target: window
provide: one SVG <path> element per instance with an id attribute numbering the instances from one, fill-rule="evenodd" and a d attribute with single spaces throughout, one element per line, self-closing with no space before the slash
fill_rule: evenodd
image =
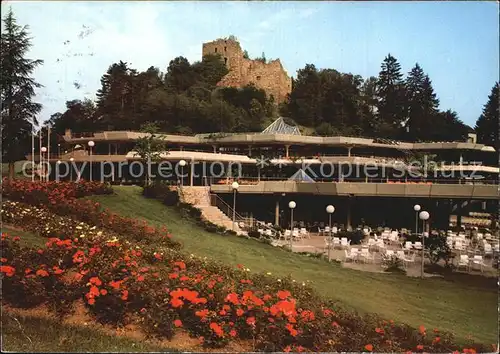
<path id="1" fill-rule="evenodd" d="M 258 81 L 261 80 L 261 76 L 257 76 L 256 78 Z"/>
<path id="2" fill-rule="evenodd" d="M 215 47 L 215 53 L 217 53 L 217 47 Z"/>
<path id="3" fill-rule="evenodd" d="M 227 51 L 227 47 L 224 47 L 224 51 L 226 52 Z"/>
<path id="4" fill-rule="evenodd" d="M 226 64 L 227 64 L 228 59 L 226 58 L 224 58 L 225 65 Z"/>

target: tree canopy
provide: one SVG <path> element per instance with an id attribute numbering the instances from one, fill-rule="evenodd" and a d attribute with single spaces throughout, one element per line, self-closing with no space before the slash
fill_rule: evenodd
<path id="1" fill-rule="evenodd" d="M 29 151 L 29 140 L 37 121 L 37 115 L 42 108 L 41 104 L 34 102 L 35 89 L 42 86 L 32 78 L 34 70 L 44 61 L 25 58 L 31 46 L 31 40 L 28 27 L 18 25 L 11 8 L 3 19 L 4 30 L 2 32 L 0 49 L 1 53 L 0 71 L 1 107 L 2 160 L 9 163 L 9 177 L 12 178 L 14 173 L 14 162 L 20 159 L 24 159 L 25 154 Z"/>

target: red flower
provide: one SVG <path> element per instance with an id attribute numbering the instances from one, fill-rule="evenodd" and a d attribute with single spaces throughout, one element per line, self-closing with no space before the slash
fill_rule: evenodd
<path id="1" fill-rule="evenodd" d="M 49 276 L 49 274 L 46 270 L 40 269 L 38 271 L 37 269 L 36 275 L 41 277 L 45 277 Z"/>
<path id="2" fill-rule="evenodd" d="M 373 346 L 372 344 L 369 344 L 365 345 L 364 349 L 371 352 L 372 350 L 373 352 Z"/>
<path id="3" fill-rule="evenodd" d="M 423 350 L 424 348 L 424 346 L 422 345 L 417 345 L 416 348 L 418 350 Z"/>
<path id="4" fill-rule="evenodd" d="M 140 282 L 144 281 L 145 277 L 141 275 L 137 277 L 137 281 Z"/>
<path id="5" fill-rule="evenodd" d="M 176 273 L 172 273 L 168 275 L 169 279 L 176 279 L 178 276 L 178 274 Z"/>
<path id="6" fill-rule="evenodd" d="M 90 305 L 94 305 L 95 303 L 95 299 L 94 298 L 90 298 L 89 300 L 88 298 L 88 304 Z"/>
<path id="7" fill-rule="evenodd" d="M 7 277 L 12 277 L 15 273 L 15 268 L 11 266 L 6 266 L 2 265 L 1 267 L 0 265 L 0 271 L 1 273 L 5 273 Z M 47 274 L 48 276 L 48 273 Z"/>
<path id="8" fill-rule="evenodd" d="M 125 301 L 128 299 L 128 290 L 123 290 L 122 293 L 121 299 Z"/>
<path id="9" fill-rule="evenodd" d="M 298 331 L 294 328 L 292 324 L 288 323 L 286 326 L 286 330 L 287 328 L 288 330 L 293 337 L 295 337 L 298 333 Z"/>
<path id="10" fill-rule="evenodd" d="M 241 316 L 245 313 L 244 312 L 242 309 L 238 308 L 236 312 L 237 316 Z"/>
<path id="11" fill-rule="evenodd" d="M 176 263 L 175 261 L 174 266 L 177 266 L 182 270 L 186 269 L 186 266 L 184 262 L 180 261 L 177 262 Z"/>
<path id="12" fill-rule="evenodd" d="M 184 302 L 178 298 L 172 298 L 170 302 L 174 308 L 180 307 L 181 306 L 185 303 Z"/>
<path id="13" fill-rule="evenodd" d="M 234 304 L 234 305 L 238 305 L 239 304 L 238 295 L 235 293 L 231 293 L 227 295 L 226 300 L 227 301 Z"/>
<path id="14" fill-rule="evenodd" d="M 101 280 L 97 277 L 93 277 L 89 279 L 89 281 L 90 283 L 95 285 L 98 286 L 102 285 L 102 284 Z"/>
<path id="15" fill-rule="evenodd" d="M 246 323 L 249 325 L 255 326 L 255 321 L 256 323 L 255 317 L 249 317 L 248 319 L 247 317 Z"/>
<path id="16" fill-rule="evenodd" d="M 3 258 L 3 256 L 0 260 L 3 264 L 4 263 L 7 262 L 7 258 Z"/>
<path id="17" fill-rule="evenodd" d="M 237 333 L 233 328 L 232 331 L 231 329 L 229 333 L 230 335 L 230 336 L 234 337 L 238 334 Z"/>
<path id="18" fill-rule="evenodd" d="M 101 289 L 100 292 L 100 294 L 104 296 L 105 295 L 107 294 L 107 290 L 105 289 Z"/>
<path id="19" fill-rule="evenodd" d="M 173 321 L 173 323 L 175 327 L 182 327 L 182 325 L 183 325 L 181 320 L 177 319 Z"/>
<path id="20" fill-rule="evenodd" d="M 385 331 L 384 330 L 384 329 L 376 327 L 378 328 L 375 329 L 376 333 L 378 333 L 382 335 L 383 335 Z"/>
<path id="21" fill-rule="evenodd" d="M 440 341 L 440 337 L 438 336 L 436 337 L 435 337 L 432 343 L 435 344 L 439 342 Z"/>
<path id="22" fill-rule="evenodd" d="M 210 328 L 217 336 L 222 337 L 224 333 L 222 329 L 217 323 L 213 322 L 210 323 Z"/>
<path id="23" fill-rule="evenodd" d="M 279 292 L 278 290 L 277 296 L 282 300 L 284 300 L 291 296 L 291 293 L 289 291 L 285 291 L 281 290 Z"/>
<path id="24" fill-rule="evenodd" d="M 202 318 L 202 319 L 206 317 L 207 316 L 209 312 L 208 309 L 202 309 L 204 310 L 197 311 L 196 310 L 195 315 Z"/>
<path id="25" fill-rule="evenodd" d="M 422 325 L 420 325 L 419 328 L 419 332 L 423 335 L 425 335 L 426 328 Z"/>
<path id="26" fill-rule="evenodd" d="M 289 345 L 283 349 L 283 352 L 287 352 L 287 353 L 291 351 L 291 346 Z"/>

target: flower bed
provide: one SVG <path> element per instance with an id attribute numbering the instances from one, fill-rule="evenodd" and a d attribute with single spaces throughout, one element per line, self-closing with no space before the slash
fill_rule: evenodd
<path id="1" fill-rule="evenodd" d="M 95 194 L 108 194 L 113 192 L 110 186 L 99 182 L 81 181 L 77 183 L 67 182 L 52 182 L 46 183 L 19 181 L 15 180 L 11 182 L 4 182 L 2 192 L 4 197 L 12 201 L 20 201 L 35 206 L 41 206 L 60 216 L 68 217 L 121 235 L 138 242 L 161 243 L 180 250 L 182 244 L 171 239 L 171 235 L 165 227 L 157 228 L 149 226 L 146 222 L 124 217 L 103 209 L 100 204 L 87 199 L 77 199 L 80 197 Z"/>
<path id="2" fill-rule="evenodd" d="M 2 233 L 1 247 L 2 251 L 0 275 L 2 282 L 2 301 L 12 306 L 30 308 L 44 304 L 60 315 L 68 313 L 76 301 L 84 301 L 87 311 L 99 322 L 120 325 L 135 322 L 148 334 L 162 338 L 171 338 L 180 327 L 207 346 L 220 347 L 235 339 L 247 340 L 259 351 L 301 351 L 452 352 L 460 349 L 449 334 L 423 328 L 416 329 L 371 315 L 360 315 L 323 300 L 306 284 L 298 284 L 290 279 L 278 279 L 268 274 L 253 274 L 242 266 L 236 269 L 179 252 L 180 244 L 170 239 L 166 229 L 157 230 L 145 224 L 101 210 L 98 203 L 77 198 L 72 186 L 30 187 L 17 182 L 9 185 L 4 194 L 12 199 L 22 200 L 33 205 L 10 201 L 1 206 L 4 220 L 36 232 L 49 238 L 44 249 L 21 248 L 16 239 Z M 491 347 L 471 343 L 470 347 L 461 351 L 470 353 L 491 351 Z M 102 190 L 84 187 L 85 193 Z"/>
<path id="3" fill-rule="evenodd" d="M 295 283 L 290 279 L 277 279 L 269 275 L 251 273 L 242 266 L 237 269 L 231 269 L 220 264 L 191 256 L 187 257 L 177 251 L 167 248 L 159 250 L 152 247 L 143 247 L 100 238 L 49 239 L 46 248 L 41 250 L 21 248 L 16 240 L 3 233 L 2 242 L 1 274 L 3 285 L 3 301 L 12 306 L 32 307 L 44 304 L 61 315 L 67 313 L 75 301 L 84 300 L 87 311 L 99 322 L 120 325 L 136 322 L 151 336 L 171 338 L 180 327 L 209 347 L 220 347 L 235 339 L 249 340 L 258 351 L 366 351 L 387 352 L 402 351 L 451 352 L 458 349 L 448 334 L 422 328 L 416 329 L 389 321 L 384 321 L 375 316 L 363 316 L 340 309 L 332 303 L 322 301 L 308 285 Z M 472 351 L 487 351 L 483 346 L 474 345 Z"/>

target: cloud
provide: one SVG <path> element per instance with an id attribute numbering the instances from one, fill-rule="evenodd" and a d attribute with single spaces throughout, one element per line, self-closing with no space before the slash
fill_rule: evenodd
<path id="1" fill-rule="evenodd" d="M 78 2 L 66 3 L 10 3 L 20 24 L 29 24 L 33 46 L 29 54 L 33 58 L 41 58 L 45 63 L 36 70 L 35 77 L 44 87 L 37 92 L 37 100 L 45 104 L 40 119 L 47 120 L 52 113 L 65 110 L 64 101 L 73 99 L 94 98 L 95 93 L 100 86 L 100 78 L 111 64 L 122 60 L 139 70 L 144 70 L 152 65 L 157 66 L 164 70 L 175 50 L 169 41 L 168 34 L 161 25 L 160 12 L 150 3 L 132 3 L 126 6 L 120 6 L 120 3 L 82 3 Z"/>

